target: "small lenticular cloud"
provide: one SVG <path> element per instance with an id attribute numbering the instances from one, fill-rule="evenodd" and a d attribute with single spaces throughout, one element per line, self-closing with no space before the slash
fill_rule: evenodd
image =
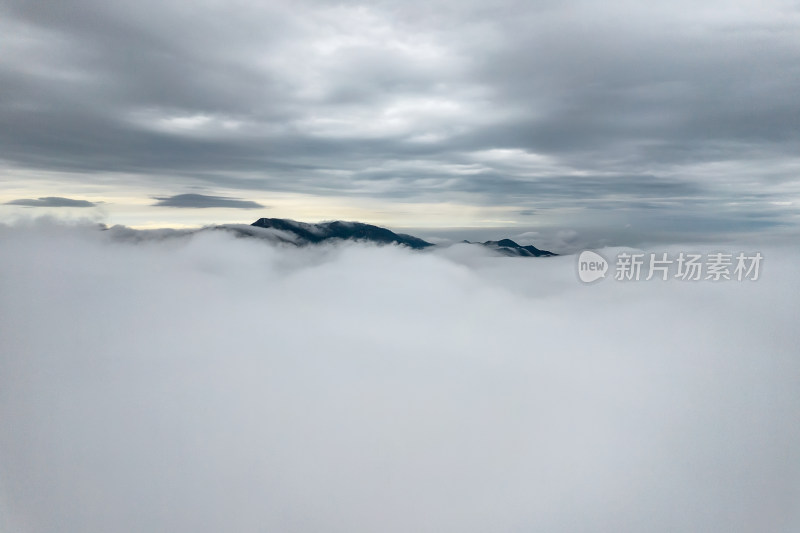
<path id="1" fill-rule="evenodd" d="M 28 207 L 75 207 L 79 208 L 94 207 L 97 205 L 92 202 L 84 200 L 79 200 L 62 197 L 41 197 L 36 199 L 18 199 L 7 202 L 6 205 L 14 205 Z"/>
<path id="2" fill-rule="evenodd" d="M 169 197 L 154 197 L 157 201 L 153 206 L 165 207 L 188 208 L 224 208 L 249 209 L 264 208 L 265 206 L 256 202 L 235 198 L 197 194 L 179 194 Z"/>

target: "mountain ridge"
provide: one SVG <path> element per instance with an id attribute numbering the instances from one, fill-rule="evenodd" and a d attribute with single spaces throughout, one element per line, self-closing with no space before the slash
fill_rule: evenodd
<path id="1" fill-rule="evenodd" d="M 418 237 L 402 233 L 396 233 L 386 228 L 370 224 L 337 220 L 317 223 L 309 223 L 280 218 L 261 218 L 248 226 L 222 226 L 223 229 L 233 230 L 240 234 L 255 237 L 262 236 L 245 228 L 258 228 L 270 231 L 270 237 L 278 241 L 299 246 L 318 244 L 328 241 L 349 241 L 368 242 L 378 244 L 396 244 L 419 250 L 437 246 Z M 530 245 L 523 246 L 508 238 L 495 241 L 476 242 L 461 241 L 466 244 L 482 246 L 500 255 L 511 257 L 549 257 L 559 255 Z"/>
<path id="2" fill-rule="evenodd" d="M 360 222 L 331 221 L 313 224 L 295 221 L 290 219 L 270 218 L 260 218 L 250 226 L 292 232 L 308 244 L 315 244 L 332 239 L 364 241 L 382 244 L 398 244 L 407 246 L 414 249 L 423 249 L 434 245 L 422 239 L 409 235 L 396 233 L 388 229 Z"/>

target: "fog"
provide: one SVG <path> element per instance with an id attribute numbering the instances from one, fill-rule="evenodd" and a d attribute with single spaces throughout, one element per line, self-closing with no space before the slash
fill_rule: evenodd
<path id="1" fill-rule="evenodd" d="M 587 286 L 577 280 L 574 255 L 542 259 L 492 257 L 478 247 L 456 246 L 432 253 L 354 244 L 297 249 L 236 237 L 222 231 L 193 234 L 144 233 L 43 221 L 0 227 L 0 530 L 19 533 L 262 532 L 794 532 L 800 530 L 800 341 L 798 329 L 798 250 L 767 248 L 758 282 L 602 282 Z"/>

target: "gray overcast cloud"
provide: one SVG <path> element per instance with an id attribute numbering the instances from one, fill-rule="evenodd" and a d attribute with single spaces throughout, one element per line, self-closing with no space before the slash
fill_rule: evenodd
<path id="1" fill-rule="evenodd" d="M 629 2 L 376 2 L 223 2 L 70 0 L 55 3 L 3 0 L 0 15 L 3 54 L 0 58 L 0 159 L 12 172 L 3 180 L 21 188 L 26 172 L 59 171 L 66 179 L 115 186 L 114 178 L 174 194 L 193 186 L 245 197 L 249 191 L 284 192 L 408 202 L 448 202 L 509 207 L 514 213 L 554 209 L 602 211 L 622 208 L 646 219 L 653 210 L 699 221 L 700 228 L 729 223 L 740 227 L 756 217 L 760 228 L 797 222 L 800 122 L 800 4 L 795 1 L 730 1 L 651 3 Z"/>

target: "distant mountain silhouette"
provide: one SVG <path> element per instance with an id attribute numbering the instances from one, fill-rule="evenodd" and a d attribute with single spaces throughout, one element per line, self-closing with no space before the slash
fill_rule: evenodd
<path id="1" fill-rule="evenodd" d="M 510 239 L 504 239 L 497 241 L 487 241 L 479 244 L 495 250 L 504 255 L 515 257 L 544 257 L 555 256 L 556 254 L 545 250 L 541 250 L 531 245 L 523 246 Z"/>
<path id="2" fill-rule="evenodd" d="M 213 228 L 236 232 L 239 235 L 299 246 L 311 245 L 337 240 L 366 242 L 380 244 L 395 244 L 409 247 L 418 250 L 434 247 L 435 245 L 417 237 L 405 234 L 396 233 L 386 228 L 358 222 L 335 221 L 318 223 L 304 223 L 288 219 L 274 218 L 262 218 L 250 225 L 235 224 L 219 226 Z M 467 244 L 485 247 L 500 255 L 512 257 L 549 257 L 557 254 L 528 245 L 522 246 L 510 239 L 504 239 L 497 241 L 475 242 L 462 241 Z"/>
<path id="3" fill-rule="evenodd" d="M 314 244 L 333 239 L 363 241 L 384 244 L 398 244 L 407 246 L 414 249 L 420 249 L 433 246 L 433 244 L 413 236 L 395 233 L 385 228 L 363 223 L 338 221 L 327 222 L 312 224 L 297 222 L 292 220 L 275 218 L 262 218 L 251 225 L 256 227 L 273 229 L 294 234 L 305 243 Z"/>

